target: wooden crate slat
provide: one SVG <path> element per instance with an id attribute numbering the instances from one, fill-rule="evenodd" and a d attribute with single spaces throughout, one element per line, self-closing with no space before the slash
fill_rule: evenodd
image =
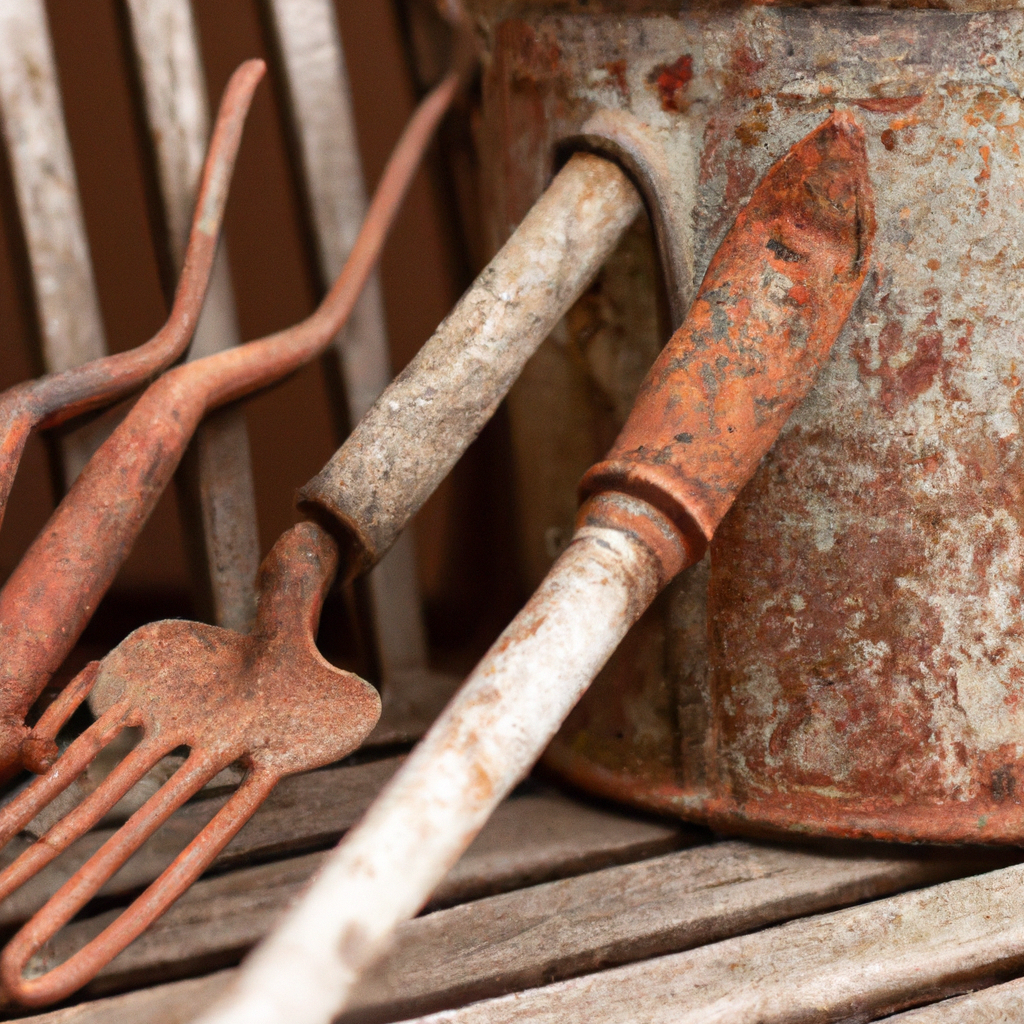
<path id="1" fill-rule="evenodd" d="M 106 341 L 68 136 L 43 0 L 6 0 L 0 7 L 0 110 L 20 220 L 28 252 L 44 367 L 49 373 L 68 369 L 107 354 Z M 101 438 L 87 428 L 64 438 L 61 446 L 66 486 L 71 484 Z"/>
<path id="2" fill-rule="evenodd" d="M 367 202 L 342 45 L 331 0 L 263 0 L 280 58 L 282 75 L 323 284 L 328 287 L 343 267 L 365 214 Z M 412 535 L 407 531 L 369 575 L 368 582 L 378 654 L 385 682 L 405 673 L 422 674 L 427 666 L 427 642 L 422 620 Z M 391 368 L 382 292 L 378 273 L 372 274 L 349 320 L 334 340 L 350 426 L 358 422 L 391 380 Z"/>
<path id="3" fill-rule="evenodd" d="M 894 849 L 891 854 L 833 855 L 736 842 L 697 848 L 486 899 L 430 914 L 401 926 L 392 955 L 359 986 L 355 1007 L 341 1018 L 349 1023 L 404 1019 L 411 1007 L 461 1003 L 493 992 L 541 984 L 550 978 L 581 973 L 669 948 L 685 948 L 819 909 L 875 896 L 991 863 L 991 858 L 924 855 Z M 609 997 L 605 988 L 586 1004 L 564 999 L 547 1015 L 543 997 L 572 985 L 593 985 L 624 972 L 645 972 L 680 959 L 677 954 L 496 1000 L 490 1000 L 430 1020 L 461 1020 L 464 1014 L 505 1013 L 492 1019 L 600 1020 L 677 1019 L 670 992 L 656 986 L 650 999 L 643 996 L 646 975 L 613 1000 L 615 1013 L 593 1016 L 594 1003 Z M 178 1018 L 166 1016 L 174 1007 L 190 1006 L 193 1013 L 211 1000 L 230 974 L 220 974 L 186 990 L 162 985 L 159 997 L 134 993 L 81 1005 L 74 1016 L 31 1018 L 38 1024 L 67 1020 L 82 1024 L 116 1019 L 128 1006 L 140 1024 Z M 175 926 L 181 936 L 207 928 L 207 919 L 197 904 Z M 736 958 L 713 958 L 726 986 Z M 669 1004 L 665 1017 L 650 1016 L 657 1002 Z M 516 1001 L 540 997 L 540 1017 L 534 1017 L 537 1006 Z M 797 922 L 792 928 L 837 916 L 828 915 Z M 772 975 L 771 961 L 761 960 L 762 973 Z M 693 951 L 721 950 L 728 941 Z M 699 976 L 694 983 L 707 987 L 708 980 Z"/>
<path id="4" fill-rule="evenodd" d="M 1024 1020 L 1024 981 L 1016 980 L 1001 985 L 997 985 L 961 996 L 947 999 L 885 1018 L 886 1024 L 1012 1024 Z"/>
<path id="5" fill-rule="evenodd" d="M 189 0 L 125 0 L 165 221 L 169 260 L 177 273 L 182 265 L 210 128 L 210 115 L 196 28 Z M 253 477 L 244 411 L 236 407 L 215 413 L 199 429 L 184 463 L 181 478 L 186 494 L 186 531 L 196 576 L 206 597 L 206 615 L 219 625 L 245 632 L 255 618 L 255 578 L 260 558 Z M 226 250 L 222 241 L 216 257 L 204 307 L 188 354 L 192 360 L 237 345 L 241 339 Z"/>
<path id="6" fill-rule="evenodd" d="M 913 1004 L 976 988 L 1024 967 L 1024 867 L 1020 865 L 888 898 L 854 908 L 808 918 L 691 950 L 597 973 L 415 1019 L 418 1024 L 496 1024 L 524 1020 L 539 1024 L 578 1020 L 601 1024 L 643 1020 L 647 1024 L 708 1024 L 715 1021 L 743 1024 L 785 1024 L 790 1022 L 868 1020 Z"/>
<path id="7" fill-rule="evenodd" d="M 667 823 L 645 821 L 584 805 L 552 793 L 517 796 L 503 804 L 433 897 L 432 906 L 441 906 L 606 864 L 647 857 L 705 837 L 706 833 L 681 829 Z M 102 973 L 86 991 L 96 994 L 203 972 L 232 963 L 265 934 L 322 863 L 326 854 L 315 854 L 229 873 L 200 881 Z M 66 927 L 38 962 L 58 963 L 108 925 L 120 911 L 112 911 Z M 437 950 L 437 924 L 424 932 L 422 921 L 413 924 L 413 948 L 422 941 L 427 949 Z M 437 913 L 421 920 L 436 922 Z"/>

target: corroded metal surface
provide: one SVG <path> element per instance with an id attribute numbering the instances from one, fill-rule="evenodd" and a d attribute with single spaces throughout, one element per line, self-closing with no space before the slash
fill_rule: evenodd
<path id="1" fill-rule="evenodd" d="M 761 183 L 713 261 L 693 309 L 648 377 L 609 463 L 598 466 L 573 539 L 529 602 L 497 640 L 417 748 L 332 856 L 306 894 L 235 979 L 224 1006 L 203 1017 L 205 1024 L 270 1024 L 286 1017 L 297 1024 L 327 1024 L 344 1004 L 361 972 L 383 948 L 397 924 L 417 913 L 505 795 L 524 776 L 605 661 L 658 593 L 680 570 L 699 561 L 706 547 L 699 497 L 677 500 L 674 490 L 633 471 L 646 465 L 647 450 L 665 450 L 677 427 L 665 413 L 666 395 L 696 404 L 702 417 L 689 441 L 670 446 L 661 464 L 706 473 L 720 490 L 742 488 L 794 405 L 805 395 L 852 307 L 867 270 L 873 226 L 862 133 L 851 117 L 832 117 L 789 152 Z"/>
<path id="2" fill-rule="evenodd" d="M 334 577 L 338 556 L 336 543 L 319 526 L 303 522 L 283 535 L 260 568 L 257 621 L 248 635 L 198 623 L 171 620 L 140 627 L 99 663 L 92 663 L 67 687 L 27 740 L 39 751 L 51 747 L 59 728 L 88 694 L 103 713 L 42 776 L 0 811 L 0 844 L 9 841 L 80 774 L 101 748 L 130 726 L 143 730 L 139 744 L 94 792 L 0 873 L 0 900 L 29 879 L 102 818 L 158 760 L 184 744 L 190 748 L 187 760 L 163 787 L 81 867 L 7 945 L 0 962 L 4 993 L 26 1005 L 41 1005 L 67 996 L 95 975 L 199 877 L 253 813 L 281 777 L 332 763 L 354 750 L 374 726 L 381 706 L 376 690 L 353 674 L 331 667 L 316 650 L 315 633 L 324 596 Z M 157 828 L 180 806 L 224 769 L 238 761 L 248 770 L 238 790 L 169 867 L 117 920 L 63 963 L 44 974 L 25 979 L 22 974 L 32 955 L 84 906 Z"/>
<path id="3" fill-rule="evenodd" d="M 548 755 L 551 763 L 603 793 L 739 829 L 779 829 L 943 841 L 1020 841 L 1020 699 L 1024 668 L 1021 562 L 1022 408 L 1019 289 L 1015 285 L 1024 215 L 1019 185 L 1022 13 L 764 8 L 658 14 L 659 5 L 599 4 L 634 17 L 576 17 L 571 4 L 491 4 L 475 3 L 493 45 L 485 91 L 484 131 L 498 153 L 488 172 L 498 241 L 507 215 L 534 194 L 563 138 L 579 136 L 598 114 L 627 115 L 643 122 L 691 199 L 677 204 L 692 220 L 693 264 L 699 273 L 767 163 L 828 110 L 851 111 L 864 127 L 878 217 L 875 270 L 817 386 L 721 525 L 702 580 L 686 581 L 640 624 L 647 636 L 594 687 Z M 536 387 L 513 403 L 515 431 L 527 416 L 551 419 L 580 404 L 577 420 L 594 437 L 607 429 L 608 413 L 582 390 L 555 403 Z M 545 500 L 551 509 L 572 494 L 576 469 L 564 465 Z M 571 321 L 562 351 L 591 353 Z M 536 522 L 528 542 L 536 550 L 541 532 L 564 524 Z M 561 367 L 567 360 L 551 347 L 544 357 Z"/>
<path id="4" fill-rule="evenodd" d="M 150 387 L 92 459 L 0 592 L 0 641 L 4 654 L 0 667 L 0 778 L 16 770 L 26 757 L 20 746 L 26 735 L 25 716 L 45 684 L 75 644 L 170 479 L 194 431 L 207 412 L 278 380 L 321 352 L 347 316 L 377 258 L 390 225 L 430 137 L 457 89 L 458 77 L 452 73 L 421 104 L 391 158 L 351 256 L 328 295 L 310 317 L 286 331 L 173 368 Z"/>

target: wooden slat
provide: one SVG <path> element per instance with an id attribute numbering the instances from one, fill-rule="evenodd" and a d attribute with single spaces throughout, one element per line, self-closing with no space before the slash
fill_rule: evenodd
<path id="1" fill-rule="evenodd" d="M 1016 1024 L 1024 1019 L 1024 981 L 1016 980 L 1005 984 L 993 986 L 980 991 L 942 1001 L 884 1018 L 887 1024 Z"/>
<path id="2" fill-rule="evenodd" d="M 359 817 L 402 761 L 397 757 L 361 765 L 340 767 L 284 779 L 262 806 L 218 858 L 213 867 L 220 868 L 328 847 Z M 155 879 L 228 798 L 224 796 L 191 802 L 177 812 L 101 890 L 101 895 L 117 895 L 133 891 Z M 26 920 L 115 830 L 101 828 L 88 834 L 0 905 L 0 926 L 8 926 Z M 8 863 L 24 848 L 25 842 L 17 838 L 2 851 L 0 863 Z"/>
<path id="3" fill-rule="evenodd" d="M 210 129 L 210 117 L 197 34 L 189 0 L 125 0 L 153 151 L 171 266 L 180 272 Z M 198 579 L 202 581 L 209 618 L 217 624 L 246 633 L 256 617 L 254 583 L 260 555 L 248 437 L 243 410 L 234 408 L 217 412 L 201 426 L 185 460 L 180 478 L 186 494 L 187 536 Z M 240 334 L 225 245 L 220 244 L 204 306 L 188 355 L 192 360 L 239 344 Z M 168 294 L 173 290 L 173 282 L 167 281 Z"/>
<path id="4" fill-rule="evenodd" d="M 48 371 L 65 370 L 106 354 L 104 328 L 91 263 L 44 5 L 42 0 L 5 0 L 0 6 L 0 108 L 19 214 L 29 256 L 44 368 Z M 64 438 L 61 446 L 66 486 L 75 478 L 102 437 L 102 428 L 93 425 Z"/>
<path id="5" fill-rule="evenodd" d="M 643 820 L 573 802 L 555 793 L 517 796 L 504 804 L 436 892 L 431 906 L 442 906 L 611 863 L 647 857 L 694 841 L 705 833 Z M 208 971 L 234 962 L 268 931 L 327 855 L 315 854 L 213 877 L 197 883 L 176 905 L 102 972 L 87 992 L 101 993 Z M 115 910 L 69 926 L 43 952 L 39 963 L 56 964 L 106 927 L 120 912 Z M 422 939 L 428 949 L 436 947 L 433 931 Z"/>
<path id="6" fill-rule="evenodd" d="M 846 910 L 825 914 L 679 953 L 565 981 L 417 1019 L 418 1024 L 501 1024 L 524 1020 L 539 1024 L 579 1020 L 594 1024 L 642 1020 L 648 1024 L 706 1024 L 710 1021 L 727 1021 L 731 1024 L 780 1024 L 801 1021 L 869 1020 L 906 1006 L 968 990 L 1024 968 L 1024 866 L 1013 866 L 972 878 L 942 884 Z"/>
<path id="7" fill-rule="evenodd" d="M 328 286 L 342 268 L 358 231 L 367 203 L 342 46 L 332 0 L 262 0 L 280 58 L 288 106 L 311 219 L 322 283 Z M 400 690 L 416 690 L 427 670 L 427 648 L 416 575 L 415 556 L 411 534 L 405 533 L 371 573 L 368 582 L 378 654 L 384 681 L 385 719 L 393 719 L 390 703 Z M 392 379 L 383 300 L 378 274 L 372 275 L 349 321 L 334 341 L 351 426 L 362 417 Z M 380 738 L 387 741 L 405 737 L 401 728 Z M 450 695 L 457 681 L 448 679 L 446 695 Z M 428 689 L 437 681 L 422 681 Z"/>
<path id="8" fill-rule="evenodd" d="M 787 918 L 921 884 L 986 862 L 975 857 L 921 855 L 895 850 L 887 857 L 875 850 L 858 856 L 818 853 L 730 841 L 492 897 L 427 915 L 401 926 L 391 955 L 360 985 L 355 1006 L 341 1018 L 349 1023 L 396 1020 L 429 1006 L 453 1005 L 658 953 L 668 948 L 687 948 Z M 230 975 L 220 974 L 182 990 L 168 985 L 146 996 L 138 993 L 82 1005 L 74 1015 L 31 1018 L 39 1024 L 68 1020 L 80 1024 L 119 1019 L 127 1007 L 139 1023 L 176 1020 L 208 1003 Z M 635 985 L 626 1000 L 617 1001 L 618 1015 L 598 1018 L 626 1022 L 651 1019 Z M 579 1016 L 570 1004 L 548 1020 L 591 1020 L 589 1005 Z M 533 1019 L 531 1006 L 500 1019 Z M 478 1007 L 505 1006 L 501 1000 L 478 1003 Z M 191 922 L 195 932 L 206 928 L 205 919 Z M 608 976 L 600 973 L 580 980 L 587 982 Z M 531 990 L 543 994 L 559 986 Z M 729 960 L 720 969 L 729 974 Z"/>

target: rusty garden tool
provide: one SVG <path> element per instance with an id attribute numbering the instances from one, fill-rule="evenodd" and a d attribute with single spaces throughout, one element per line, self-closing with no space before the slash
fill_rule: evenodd
<path id="1" fill-rule="evenodd" d="M 49 679 L 73 647 L 171 478 L 200 421 L 207 412 L 279 380 L 320 353 L 345 320 L 379 254 L 386 233 L 432 133 L 457 89 L 459 75 L 452 73 L 421 103 L 391 158 L 348 262 L 325 299 L 310 317 L 286 331 L 173 368 L 151 386 L 89 462 L 0 592 L 0 780 L 23 767 L 44 772 L 56 755 L 56 744 L 35 738 L 23 746 L 28 733 L 24 718 Z M 200 303 L 196 301 L 189 323 L 193 327 Z M 214 247 L 209 243 L 207 271 Z"/>
<path id="2" fill-rule="evenodd" d="M 528 604 L 494 645 L 447 709 L 275 933 L 249 958 L 222 1006 L 203 1017 L 205 1024 L 260 1024 L 283 1020 L 304 1024 L 330 1021 L 364 967 L 381 951 L 395 925 L 415 914 L 500 801 L 529 768 L 616 645 L 660 590 L 682 569 L 700 559 L 719 521 L 810 386 L 848 316 L 866 275 L 874 226 L 863 134 L 850 114 L 836 114 L 790 150 L 761 182 L 712 260 L 694 305 L 648 374 L 636 406 L 607 458 L 586 473 L 575 537 Z"/>
<path id="3" fill-rule="evenodd" d="M 325 531 L 313 523 L 301 523 L 284 534 L 259 569 L 257 619 L 250 635 L 194 622 L 172 620 L 141 627 L 99 663 L 91 663 L 61 694 L 39 722 L 41 731 L 51 736 L 90 692 L 104 709 L 98 720 L 71 744 L 59 761 L 0 812 L 0 843 L 6 843 L 61 791 L 126 727 L 141 728 L 144 737 L 105 782 L 0 874 L 0 899 L 5 898 L 96 823 L 160 759 L 182 744 L 191 750 L 184 764 L 24 927 L 7 949 L 2 985 L 8 994 L 29 1006 L 70 995 L 135 938 L 204 871 L 283 776 L 323 766 L 343 757 L 357 747 L 378 720 L 380 703 L 376 690 L 353 674 L 334 668 L 319 655 L 314 640 L 322 603 L 338 562 L 337 545 Z M 35 951 L 69 920 L 179 806 L 235 761 L 247 768 L 245 779 L 224 806 L 172 864 L 106 931 L 49 974 L 26 981 L 21 971 Z"/>
<path id="4" fill-rule="evenodd" d="M 96 821 L 161 755 L 182 742 L 193 744 L 189 762 L 65 885 L 9 946 L 3 977 L 7 994 L 32 1005 L 59 998 L 85 982 L 151 921 L 208 865 L 281 775 L 333 761 L 358 744 L 377 718 L 377 696 L 358 678 L 331 668 L 316 654 L 312 639 L 321 596 L 335 570 L 336 544 L 319 526 L 307 522 L 282 537 L 263 568 L 259 628 L 250 638 L 196 623 L 164 622 L 138 630 L 101 663 L 91 665 L 73 681 L 21 744 L 22 757 L 42 768 L 54 757 L 56 731 L 92 689 L 105 712 L 97 724 L 0 813 L 0 838 L 8 839 L 63 789 L 125 724 L 139 723 L 146 739 L 98 789 L 0 876 L 0 895 L 11 892 Z M 393 382 L 345 447 L 357 457 L 333 461 L 307 489 L 310 509 L 342 536 L 348 576 L 367 566 L 386 548 L 483 426 L 530 355 L 568 306 L 577 298 L 640 208 L 639 197 L 614 163 L 582 153 L 570 161 L 528 217 L 406 371 Z M 44 978 L 24 980 L 21 972 L 34 951 L 84 904 L 166 816 L 223 765 L 241 757 L 251 768 L 240 792 L 152 887 L 103 935 Z M 308 685 L 301 665 L 310 665 L 320 683 L 319 700 L 334 692 L 352 705 L 351 721 L 340 719 L 294 692 Z M 378 500 L 363 510 L 344 509 L 344 475 L 368 463 L 355 488 L 373 487 Z M 264 707 L 263 688 L 272 689 L 286 721 L 278 725 L 270 712 L 257 717 L 259 727 L 234 729 L 235 720 L 253 721 L 243 705 L 250 697 Z M 268 629 L 265 607 L 276 608 L 305 586 L 304 615 L 289 618 L 283 630 Z M 282 732 L 290 736 L 292 758 L 282 761 L 278 743 Z M 309 715 L 300 736 L 292 727 L 301 712 Z M 370 536 L 377 547 L 368 552 L 360 538 Z M 318 732 L 327 720 L 335 722 L 328 736 Z M 152 690 L 146 680 L 159 677 Z"/>
<path id="5" fill-rule="evenodd" d="M 202 306 L 217 246 L 231 176 L 245 119 L 256 87 L 266 71 L 262 59 L 243 63 L 233 74 L 225 90 L 207 154 L 183 267 L 168 320 L 151 340 L 129 351 L 96 359 L 74 368 L 16 385 L 0 395 L 0 524 L 26 441 L 32 429 L 54 427 L 88 411 L 106 406 L 137 389 L 183 354 L 194 332 Z"/>

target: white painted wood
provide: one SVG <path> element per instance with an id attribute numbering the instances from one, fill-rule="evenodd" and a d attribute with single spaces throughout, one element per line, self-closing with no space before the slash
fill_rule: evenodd
<path id="1" fill-rule="evenodd" d="M 172 264 L 180 272 L 210 130 L 210 116 L 198 38 L 189 0 L 125 0 L 143 95 Z M 260 556 L 250 455 L 244 413 L 238 408 L 217 413 L 198 431 L 185 468 L 191 551 L 207 587 L 210 618 L 217 624 L 243 632 L 251 627 L 255 614 L 255 579 Z M 239 344 L 240 334 L 224 242 L 220 244 L 203 309 L 189 353 L 192 360 Z"/>
<path id="2" fill-rule="evenodd" d="M 343 51 L 332 0 L 264 0 L 281 57 L 291 118 L 311 216 L 320 272 L 325 286 L 341 271 L 368 205 L 360 158 Z M 385 717 L 392 718 L 389 706 L 422 683 L 429 688 L 434 681 L 422 678 L 427 668 L 427 642 L 422 620 L 413 537 L 407 531 L 370 575 L 368 581 L 378 655 L 382 671 Z M 392 379 L 384 306 L 378 273 L 373 273 L 348 322 L 334 340 L 351 424 L 358 422 Z M 457 681 L 450 680 L 446 694 L 453 692 Z"/>
<path id="3" fill-rule="evenodd" d="M 499 638 L 403 766 L 328 861 L 307 892 L 263 944 L 247 959 L 227 1001 L 201 1019 L 208 1024 L 270 1024 L 283 1018 L 301 1024 L 327 1024 L 347 1003 L 363 969 L 381 952 L 399 924 L 415 915 L 503 798 L 529 769 L 582 693 L 659 588 L 654 556 L 638 541 L 618 530 L 584 527 L 577 535 L 520 614 Z"/>
<path id="4" fill-rule="evenodd" d="M 18 210 L 28 251 L 44 368 L 51 372 L 65 370 L 106 354 L 104 327 L 91 262 L 44 5 L 42 0 L 4 0 L 0 5 L 0 110 Z M 65 485 L 70 484 L 102 438 L 87 429 L 65 438 L 62 445 Z"/>

